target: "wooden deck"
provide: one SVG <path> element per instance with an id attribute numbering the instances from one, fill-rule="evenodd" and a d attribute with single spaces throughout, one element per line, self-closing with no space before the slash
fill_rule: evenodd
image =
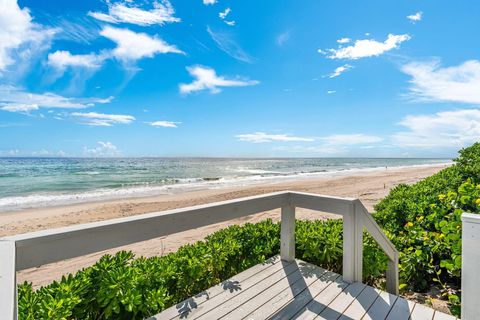
<path id="1" fill-rule="evenodd" d="M 149 319 L 149 320 L 196 319 L 357 319 L 382 319 L 395 320 L 399 319 L 426 320 L 455 320 L 455 317 L 434 310 L 423 305 L 412 302 L 361 283 L 348 284 L 342 280 L 342 276 L 319 267 L 299 260 L 290 263 L 281 261 L 279 257 L 275 257 L 262 264 L 257 265 L 239 274 L 228 280 L 178 304 Z"/>

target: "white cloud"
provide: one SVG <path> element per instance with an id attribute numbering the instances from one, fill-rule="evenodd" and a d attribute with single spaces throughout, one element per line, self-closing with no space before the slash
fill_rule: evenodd
<path id="1" fill-rule="evenodd" d="M 106 142 L 98 141 L 97 144 L 99 146 L 92 148 L 84 147 L 83 150 L 83 155 L 87 157 L 113 157 L 121 155 L 118 149 L 114 144 L 110 142 Z"/>
<path id="2" fill-rule="evenodd" d="M 188 94 L 197 91 L 208 90 L 212 93 L 219 93 L 222 87 L 239 87 L 257 85 L 259 82 L 255 80 L 250 80 L 238 77 L 229 79 L 222 76 L 217 75 L 214 69 L 207 67 L 197 65 L 195 66 L 191 66 L 186 68 L 190 75 L 196 79 L 193 82 L 188 84 L 180 84 L 179 87 L 181 93 Z"/>
<path id="3" fill-rule="evenodd" d="M 111 54 L 118 59 L 125 62 L 128 61 L 137 60 L 146 57 L 152 57 L 156 54 L 161 53 L 173 53 L 184 54 L 184 52 L 178 49 L 176 46 L 168 44 L 157 36 L 151 36 L 145 33 L 136 33 L 128 29 L 115 28 L 107 26 L 99 33 L 103 36 L 111 40 L 117 44 L 117 47 L 111 51 Z"/>
<path id="4" fill-rule="evenodd" d="M 338 77 L 339 76 L 343 73 L 349 69 L 354 68 L 350 65 L 346 64 L 345 65 L 338 67 L 334 70 L 334 72 L 327 76 L 330 78 Z"/>
<path id="5" fill-rule="evenodd" d="M 255 133 L 235 135 L 241 141 L 256 143 L 277 142 L 294 142 L 302 141 L 309 142 L 315 140 L 312 138 L 293 136 L 286 134 L 268 134 L 264 132 L 255 132 Z"/>
<path id="6" fill-rule="evenodd" d="M 350 145 L 369 144 L 378 142 L 383 141 L 383 138 L 377 136 L 362 134 L 338 134 L 332 135 L 318 138 L 318 140 L 324 141 L 328 145 L 332 145 L 341 146 Z"/>
<path id="7" fill-rule="evenodd" d="M 279 46 L 283 46 L 290 38 L 291 35 L 289 30 L 288 30 L 281 33 L 277 36 L 275 40 L 277 45 Z"/>
<path id="8" fill-rule="evenodd" d="M 155 1 L 151 10 L 145 10 L 136 6 L 132 6 L 133 2 L 129 1 L 112 3 L 107 2 L 108 8 L 108 14 L 96 12 L 90 12 L 87 14 L 98 20 L 111 23 L 128 23 L 143 26 L 156 25 L 154 24 L 162 25 L 166 23 L 180 22 L 179 18 L 174 17 L 174 9 L 169 1 L 165 0 L 160 3 Z"/>
<path id="9" fill-rule="evenodd" d="M 393 141 L 398 145 L 404 147 L 429 148 L 446 148 L 453 147 L 457 149 L 471 144 L 480 140 L 480 109 L 465 109 L 467 110 L 448 111 L 425 115 L 410 115 L 404 118 L 399 124 L 407 128 L 407 131 L 399 132 L 392 136 Z"/>
<path id="10" fill-rule="evenodd" d="M 252 63 L 256 60 L 248 54 L 235 42 L 230 34 L 225 32 L 216 32 L 209 27 L 206 28 L 208 33 L 219 49 L 223 51 L 233 58 L 243 62 Z"/>
<path id="11" fill-rule="evenodd" d="M 9 66 L 15 62 L 15 57 L 23 55 L 29 55 L 37 51 L 31 49 L 36 48 L 43 43 L 50 40 L 56 30 L 46 28 L 33 22 L 28 9 L 26 8 L 21 9 L 16 0 L 0 0 L 0 71 L 4 71 Z"/>
<path id="12" fill-rule="evenodd" d="M 219 16 L 221 20 L 223 20 L 226 24 L 230 26 L 234 26 L 236 22 L 234 20 L 228 21 L 226 19 L 230 12 L 231 12 L 231 8 L 227 7 L 223 12 L 219 12 Z"/>
<path id="13" fill-rule="evenodd" d="M 410 89 L 412 96 L 421 100 L 432 101 L 457 102 L 475 104 L 480 104 L 480 61 L 476 60 L 469 60 L 457 66 L 441 68 L 439 61 L 421 62 L 414 62 L 404 65 L 401 70 L 412 77 L 410 82 L 412 85 Z"/>
<path id="14" fill-rule="evenodd" d="M 46 93 L 40 94 L 27 92 L 20 88 L 6 85 L 0 85 L 0 108 L 7 111 L 18 112 L 22 112 L 35 110 L 39 108 L 54 108 L 75 109 L 86 108 L 100 102 L 102 104 L 111 102 L 113 97 L 103 99 L 99 98 L 70 98 L 51 93 Z"/>
<path id="15" fill-rule="evenodd" d="M 181 122 L 177 122 L 165 121 L 161 120 L 163 121 L 156 121 L 149 123 L 151 126 L 162 127 L 173 128 L 177 128 L 178 126 L 176 125 L 181 124 Z"/>
<path id="16" fill-rule="evenodd" d="M 351 42 L 351 39 L 349 38 L 345 38 L 347 37 L 339 39 L 338 38 L 337 43 L 344 44 Z"/>
<path id="17" fill-rule="evenodd" d="M 128 124 L 134 121 L 135 117 L 128 115 L 106 114 L 99 113 L 95 112 L 82 113 L 78 112 L 75 112 L 70 115 L 79 119 L 80 123 L 89 125 L 94 126 L 111 126 L 115 124 Z"/>
<path id="18" fill-rule="evenodd" d="M 415 23 L 422 20 L 423 14 L 423 13 L 419 11 L 414 14 L 407 16 L 407 18 L 410 22 Z"/>
<path id="19" fill-rule="evenodd" d="M 27 113 L 30 111 L 38 110 L 39 109 L 38 105 L 34 104 L 11 104 L 1 107 L 0 108 L 0 109 L 5 111 L 23 113 Z"/>
<path id="20" fill-rule="evenodd" d="M 319 53 L 327 55 L 328 58 L 333 59 L 348 59 L 355 60 L 361 58 L 369 57 L 378 56 L 384 53 L 393 49 L 398 48 L 401 43 L 410 39 L 411 37 L 407 34 L 399 35 L 389 34 L 387 38 L 384 42 L 380 42 L 375 40 L 371 40 L 367 39 L 363 40 L 356 40 L 353 45 L 345 47 L 341 46 L 337 49 L 318 50 Z"/>
<path id="21" fill-rule="evenodd" d="M 93 53 L 80 55 L 73 55 L 67 51 L 57 51 L 48 55 L 48 64 L 53 67 L 60 71 L 63 71 L 69 67 L 78 67 L 90 69 L 98 69 L 102 64 L 105 57 Z"/>
<path id="22" fill-rule="evenodd" d="M 218 0 L 203 0 L 203 4 L 206 5 L 212 5 L 218 2 L 216 1 Z"/>

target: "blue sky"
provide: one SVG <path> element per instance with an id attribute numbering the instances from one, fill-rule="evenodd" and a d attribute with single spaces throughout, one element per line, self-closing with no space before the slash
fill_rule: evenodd
<path id="1" fill-rule="evenodd" d="M 477 141 L 480 136 L 480 45 L 478 41 L 480 3 L 476 1 L 229 1 L 225 0 L 153 1 L 32 1 L 0 0 L 0 156 L 173 156 L 312 157 L 354 156 L 371 157 L 453 157 L 458 149 Z"/>

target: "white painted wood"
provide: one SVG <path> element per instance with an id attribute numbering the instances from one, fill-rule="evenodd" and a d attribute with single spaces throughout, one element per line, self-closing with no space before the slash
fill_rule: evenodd
<path id="1" fill-rule="evenodd" d="M 78 225 L 57 229 L 41 231 L 8 237 L 3 239 L 15 241 L 17 246 L 17 270 L 20 270 L 83 255 L 116 247 L 167 235 L 245 216 L 270 210 L 287 205 L 288 194 L 284 192 L 238 199 L 191 207 L 160 212 L 139 215 L 130 217 Z"/>
<path id="2" fill-rule="evenodd" d="M 291 206 L 285 206 L 281 208 L 281 246 L 280 250 L 281 254 L 281 259 L 285 261 L 295 261 L 295 207 Z"/>
<path id="3" fill-rule="evenodd" d="M 15 246 L 15 242 L 11 241 L 0 241 L 0 319 L 10 320 L 12 319 L 16 319 L 17 313 L 17 289 L 16 284 L 15 255 L 16 251 Z"/>
<path id="4" fill-rule="evenodd" d="M 391 309 L 395 303 L 398 297 L 385 291 L 381 291 L 379 295 L 367 312 L 362 318 L 362 320 L 370 320 L 385 319 Z"/>
<path id="5" fill-rule="evenodd" d="M 356 238 L 356 224 L 354 204 L 350 203 L 348 210 L 345 212 L 343 220 L 343 259 L 342 270 L 343 280 L 349 283 L 352 283 L 356 281 L 357 260 L 356 251 L 357 247 Z"/>
<path id="6" fill-rule="evenodd" d="M 415 305 L 415 303 L 399 297 L 396 301 L 389 313 L 386 319 L 387 320 L 408 320 L 413 309 Z"/>
<path id="7" fill-rule="evenodd" d="M 480 289 L 480 279 L 478 271 L 480 264 L 480 215 L 475 214 L 463 213 L 462 216 L 462 270 L 461 285 L 462 291 L 461 312 L 463 320 L 476 320 L 480 319 L 479 305 Z"/>
<path id="8" fill-rule="evenodd" d="M 416 303 L 410 317 L 410 320 L 432 320 L 434 315 L 434 310 L 423 305 L 418 303 Z"/>
<path id="9" fill-rule="evenodd" d="M 397 295 L 399 294 L 399 266 L 398 253 L 395 253 L 394 259 L 393 260 L 389 260 L 386 272 L 386 291 L 392 294 Z"/>
<path id="10" fill-rule="evenodd" d="M 435 311 L 433 320 L 457 320 L 457 318 L 451 315 L 446 314 L 438 311 Z"/>
<path id="11" fill-rule="evenodd" d="M 262 279 L 274 273 L 282 268 L 283 266 L 280 262 L 280 256 L 276 256 L 269 259 L 264 263 L 256 265 L 213 287 L 206 290 L 167 309 L 156 315 L 149 318 L 149 320 L 169 320 L 175 318 L 184 313 L 215 297 L 222 294 L 229 296 L 240 290 L 246 289 L 249 284 L 248 280 L 250 279 L 250 284 L 253 285 L 260 279 Z M 226 299 L 225 295 L 223 298 Z"/>
<path id="12" fill-rule="evenodd" d="M 284 278 L 288 275 L 298 270 L 297 264 L 282 261 L 267 270 L 270 272 L 264 272 L 257 274 L 257 276 L 249 278 L 241 283 L 241 290 L 233 291 L 229 291 L 208 299 L 203 303 L 198 305 L 196 308 L 192 308 L 188 314 L 184 313 L 176 316 L 172 319 L 195 319 L 211 311 L 221 307 L 226 303 L 240 295 L 244 297 L 248 296 L 253 291 L 257 290 L 262 287 L 265 288 L 269 287 Z M 235 301 L 241 300 L 243 298 L 237 298 Z"/>
<path id="13" fill-rule="evenodd" d="M 354 282 L 362 282 L 363 278 L 363 229 L 364 225 L 363 220 L 363 212 L 360 206 L 364 206 L 357 200 L 354 204 L 354 225 L 355 223 L 354 232 L 354 246 L 355 244 L 354 253 Z"/>
<path id="14" fill-rule="evenodd" d="M 234 319 L 234 317 L 230 318 L 230 313 L 235 311 L 238 307 L 242 311 L 242 307 L 246 306 L 250 311 L 245 310 L 243 314 L 247 314 L 251 311 L 249 305 L 258 302 L 257 296 L 258 296 L 264 291 L 268 289 L 270 293 L 274 294 L 288 287 L 303 277 L 295 263 L 295 262 L 289 264 L 296 267 L 293 272 L 285 272 L 281 278 L 272 276 L 259 283 L 253 287 L 247 290 L 227 301 L 217 306 L 217 307 L 195 319 L 201 319 L 205 320 L 225 318 Z"/>
<path id="15" fill-rule="evenodd" d="M 275 320 L 292 319 L 295 314 L 299 313 L 303 310 L 306 310 L 306 305 L 318 295 L 322 292 L 333 282 L 341 275 L 328 271 L 321 276 L 319 280 L 309 285 L 308 289 L 304 291 L 298 295 L 284 307 L 272 314 L 268 316 L 268 319 Z"/>
<path id="16" fill-rule="evenodd" d="M 364 290 L 356 298 L 344 312 L 342 316 L 338 319 L 343 320 L 360 319 L 366 314 L 368 310 L 378 297 L 381 291 L 372 287 L 366 286 Z"/>
<path id="17" fill-rule="evenodd" d="M 290 192 L 290 201 L 292 206 L 313 210 L 330 213 L 336 214 L 343 215 L 349 210 L 351 204 L 354 199 L 352 198 L 344 198 L 314 194 L 305 193 L 299 192 Z"/>
<path id="18" fill-rule="evenodd" d="M 308 287 L 319 280 L 319 278 L 327 271 L 321 268 L 308 268 L 305 271 L 300 264 L 299 269 L 301 276 L 298 281 L 291 283 L 289 281 L 289 286 L 282 290 L 280 287 L 267 289 L 250 301 L 242 305 L 227 315 L 224 319 L 240 319 L 261 320 L 266 319 L 273 313 L 280 309 L 286 304 L 294 299 L 301 293 L 308 289 Z M 308 264 L 303 263 L 305 267 Z M 244 317 L 247 313 L 249 316 Z"/>
<path id="19" fill-rule="evenodd" d="M 364 289 L 365 289 L 366 285 L 358 282 L 355 282 L 343 290 L 319 315 L 316 319 L 322 319 L 327 320 L 334 319 L 338 319 L 348 307 Z"/>
<path id="20" fill-rule="evenodd" d="M 332 283 L 323 291 L 307 304 L 305 308 L 300 311 L 292 318 L 298 320 L 308 320 L 315 319 L 319 313 L 321 313 L 349 284 L 343 281 L 342 277 L 339 277 Z"/>

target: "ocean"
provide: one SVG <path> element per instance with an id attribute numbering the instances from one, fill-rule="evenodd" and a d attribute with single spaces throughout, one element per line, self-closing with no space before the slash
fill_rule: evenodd
<path id="1" fill-rule="evenodd" d="M 243 186 L 265 183 L 271 183 L 297 179 L 307 179 L 316 177 L 342 175 L 360 171 L 383 170 L 387 167 L 419 166 L 448 163 L 450 159 L 410 159 L 346 158 L 236 159 L 234 158 L 0 158 L 0 212 L 59 205 L 133 197 L 167 194 L 211 188 Z"/>

